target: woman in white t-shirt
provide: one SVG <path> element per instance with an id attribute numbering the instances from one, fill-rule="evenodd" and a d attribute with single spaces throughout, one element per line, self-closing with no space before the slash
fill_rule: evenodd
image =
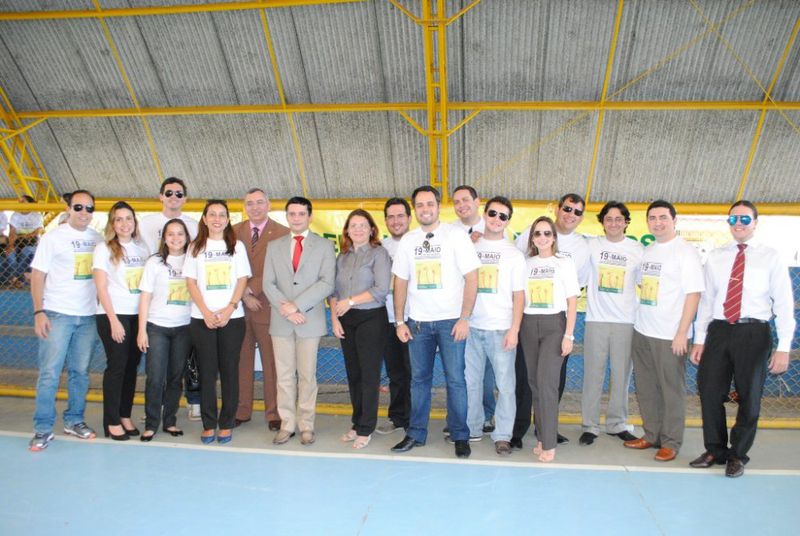
<path id="1" fill-rule="evenodd" d="M 207 200 L 199 227 L 197 236 L 190 246 L 183 271 L 192 300 L 190 334 L 197 353 L 201 392 L 201 414 L 204 430 L 201 435 L 201 442 L 209 445 L 216 438 L 220 444 L 231 441 L 238 401 L 238 371 L 240 350 L 245 331 L 244 312 L 241 301 L 251 271 L 245 247 L 237 238 L 229 220 L 228 206 L 224 200 Z M 216 384 L 218 374 L 220 379 L 222 406 L 218 414 Z"/>
<path id="2" fill-rule="evenodd" d="M 558 403 L 558 390 L 561 367 L 565 357 L 572 351 L 577 299 L 580 289 L 574 264 L 570 258 L 558 256 L 556 227 L 549 217 L 539 217 L 533 223 L 528 243 L 528 257 L 526 267 L 525 307 L 520 335 L 532 396 L 537 442 L 533 452 L 541 462 L 550 462 L 554 460 L 557 441 Z"/>
<path id="3" fill-rule="evenodd" d="M 137 343 L 138 328 L 139 282 L 148 253 L 146 247 L 138 241 L 138 226 L 134 209 L 125 201 L 118 201 L 110 209 L 105 230 L 105 241 L 98 244 L 94 251 L 92 269 L 99 303 L 97 309 L 97 330 L 105 350 L 107 363 L 103 378 L 103 400 L 104 412 L 103 423 L 105 436 L 117 440 L 126 440 L 131 436 L 140 435 L 131 420 L 131 414 L 136 382 L 137 369 L 141 356 Z"/>
<path id="4" fill-rule="evenodd" d="M 191 349 L 191 340 L 189 332 L 191 301 L 182 271 L 190 235 L 186 225 L 179 217 L 168 221 L 162 230 L 159 250 L 147 260 L 140 285 L 140 291 L 138 347 L 143 352 L 147 352 L 146 367 L 145 407 L 146 417 L 145 430 L 140 438 L 142 442 L 152 441 L 161 422 L 164 431 L 175 437 L 182 436 L 184 432 L 175 425 L 181 392 L 181 383 Z"/>

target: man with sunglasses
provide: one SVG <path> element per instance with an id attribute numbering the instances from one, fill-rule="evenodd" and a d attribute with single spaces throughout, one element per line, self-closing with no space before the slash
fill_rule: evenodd
<path id="1" fill-rule="evenodd" d="M 567 193 L 559 199 L 555 220 L 559 255 L 572 258 L 575 266 L 581 288 L 586 286 L 589 274 L 589 250 L 587 237 L 575 231 L 583 220 L 585 209 L 585 200 L 577 193 Z M 527 432 L 530 426 L 532 405 L 531 391 L 529 386 L 524 356 L 520 345 L 517 349 L 516 364 L 516 395 L 517 411 L 512 442 L 512 447 L 522 449 L 522 438 Z M 517 238 L 516 247 L 526 255 L 531 228 L 527 227 Z M 562 398 L 566 383 L 568 355 L 562 363 L 559 385 L 559 403 Z M 565 444 L 569 442 L 568 438 L 558 432 L 557 437 L 558 444 Z"/>
<path id="2" fill-rule="evenodd" d="M 685 365 L 692 333 L 692 324 L 701 295 L 705 288 L 700 257 L 696 249 L 676 233 L 676 211 L 672 203 L 658 199 L 649 205 L 646 213 L 648 229 L 656 240 L 645 248 L 639 273 L 640 296 L 635 318 L 631 350 L 636 381 L 636 392 L 645 433 L 642 438 L 626 441 L 624 447 L 640 450 L 658 448 L 654 460 L 664 462 L 674 460 L 683 442 L 686 406 Z"/>
<path id="3" fill-rule="evenodd" d="M 52 432 L 56 417 L 56 395 L 62 370 L 66 364 L 68 375 L 68 405 L 63 415 L 64 433 L 83 439 L 93 439 L 96 433 L 84 422 L 85 399 L 89 384 L 89 365 L 96 336 L 95 314 L 96 310 L 96 289 L 92 277 L 92 256 L 96 244 L 102 240 L 101 235 L 89 227 L 94 213 L 94 196 L 86 190 L 76 190 L 72 195 L 66 224 L 59 226 L 42 237 L 32 263 L 31 293 L 34 310 L 34 329 L 39 341 L 38 359 L 39 363 L 39 375 L 36 387 L 36 407 L 33 421 L 35 434 L 28 445 L 31 451 L 43 451 L 55 437 Z"/>
<path id="4" fill-rule="evenodd" d="M 524 306 L 524 292 L 526 277 L 525 256 L 503 235 L 513 213 L 512 203 L 506 198 L 498 196 L 487 202 L 484 210 L 485 228 L 483 235 L 474 245 L 481 264 L 478 273 L 478 291 L 465 352 L 465 374 L 468 398 L 468 424 L 470 431 L 470 441 L 474 438 L 480 439 L 484 430 L 484 372 L 489 362 L 495 372 L 495 380 L 490 388 L 493 392 L 495 381 L 499 392 L 495 416 L 495 427 L 490 434 L 497 454 L 503 456 L 511 454 L 511 440 L 516 408 L 515 397 L 515 369 L 514 364 Z"/>
<path id="5" fill-rule="evenodd" d="M 712 251 L 705 266 L 706 291 L 701 300 L 696 323 L 696 333 L 690 359 L 698 366 L 698 386 L 702 411 L 705 452 L 689 464 L 696 468 L 708 468 L 715 464 L 726 464 L 725 474 L 729 477 L 740 477 L 749 458 L 747 454 L 755 439 L 763 388 L 767 373 L 782 374 L 787 370 L 795 325 L 792 287 L 787 264 L 776 250 L 759 242 L 754 236 L 758 220 L 758 212 L 753 202 L 742 200 L 733 204 L 729 210 L 728 224 L 733 241 Z M 730 448 L 724 405 L 733 378 L 739 397 L 737 417 L 730 434 Z M 769 322 L 774 313 L 778 341 L 776 352 L 772 352 L 773 343 Z"/>
<path id="6" fill-rule="evenodd" d="M 442 359 L 447 387 L 447 421 L 457 458 L 467 458 L 471 453 L 467 420 L 467 394 L 464 373 L 464 351 L 477 291 L 479 261 L 472 243 L 465 233 L 451 225 L 439 222 L 440 192 L 431 186 L 421 186 L 412 193 L 412 202 L 419 228 L 407 233 L 401 240 L 394 258 L 392 270 L 395 277 L 394 298 L 397 337 L 403 342 L 408 342 L 411 366 L 411 409 L 409 426 L 403 440 L 392 448 L 392 452 L 406 452 L 417 446 L 424 445 L 427 438 L 434 361 L 438 347 Z M 407 299 L 409 304 L 408 323 L 403 320 Z"/>
<path id="7" fill-rule="evenodd" d="M 169 177 L 161 183 L 159 198 L 162 204 L 162 212 L 155 214 L 151 214 L 142 218 L 139 224 L 139 232 L 141 237 L 148 249 L 150 254 L 155 254 L 158 250 L 164 225 L 171 219 L 180 218 L 187 226 L 192 241 L 197 235 L 198 229 L 198 222 L 189 216 L 182 214 L 182 208 L 187 200 L 187 190 L 184 181 L 176 177 Z M 200 391 L 190 391 L 186 390 L 185 395 L 188 407 L 188 419 L 194 421 L 201 420 L 200 407 Z"/>

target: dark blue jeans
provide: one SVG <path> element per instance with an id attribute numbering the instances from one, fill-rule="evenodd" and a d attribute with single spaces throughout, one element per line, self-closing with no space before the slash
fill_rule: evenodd
<path id="1" fill-rule="evenodd" d="M 181 392 L 181 384 L 191 346 L 191 341 L 188 325 L 169 328 L 147 322 L 147 331 L 149 346 L 145 365 L 146 371 L 145 405 L 146 417 L 145 429 L 156 431 L 163 418 L 163 428 L 175 427 Z"/>

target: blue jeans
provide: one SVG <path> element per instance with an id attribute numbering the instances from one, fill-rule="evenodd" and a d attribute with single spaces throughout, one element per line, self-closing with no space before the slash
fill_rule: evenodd
<path id="1" fill-rule="evenodd" d="M 409 326 L 413 338 L 408 342 L 411 368 L 411 409 L 410 420 L 407 436 L 424 443 L 427 438 L 427 431 L 431 405 L 431 394 L 433 370 L 437 347 L 441 356 L 447 389 L 447 423 L 453 441 L 468 440 L 469 430 L 466 423 L 467 415 L 467 393 L 464 373 L 465 367 L 465 341 L 454 342 L 451 332 L 457 319 L 423 322 L 409 319 Z"/>
<path id="2" fill-rule="evenodd" d="M 66 363 L 68 378 L 68 404 L 63 416 L 64 426 L 69 427 L 84 421 L 84 413 L 89 382 L 88 370 L 93 348 L 97 337 L 95 315 L 83 316 L 74 316 L 47 311 L 46 314 L 50 321 L 52 328 L 46 339 L 40 339 L 38 352 L 39 372 L 36 389 L 36 407 L 34 417 L 34 431 L 38 433 L 50 433 L 54 427 L 56 416 L 55 398 L 62 370 Z"/>
<path id="3" fill-rule="evenodd" d="M 483 409 L 485 421 L 490 421 L 495 415 L 497 401 L 496 401 L 494 392 L 496 383 L 494 373 L 491 362 L 487 359 L 485 368 L 483 384 Z"/>
<path id="4" fill-rule="evenodd" d="M 495 430 L 491 436 L 493 441 L 509 441 L 511 438 L 516 409 L 515 394 L 516 381 L 514 368 L 516 349 L 504 350 L 503 343 L 506 330 L 485 330 L 470 328 L 465 351 L 465 374 L 468 396 L 468 424 L 471 436 L 480 437 L 483 432 L 483 425 L 485 420 L 483 400 L 485 396 L 485 372 L 487 363 L 491 363 L 498 391 L 498 397 L 495 416 Z"/>
<path id="5" fill-rule="evenodd" d="M 149 343 L 148 356 L 146 362 L 146 387 L 145 391 L 146 429 L 156 432 L 163 416 L 163 429 L 176 426 L 176 415 L 179 405 L 181 390 L 181 384 L 191 348 L 191 341 L 188 325 L 170 328 L 161 326 L 148 322 L 146 327 Z"/>

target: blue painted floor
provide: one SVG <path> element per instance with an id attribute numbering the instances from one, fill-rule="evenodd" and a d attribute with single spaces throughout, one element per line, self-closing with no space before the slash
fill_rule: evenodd
<path id="1" fill-rule="evenodd" d="M 190 534 L 194 535 L 261 534 L 379 535 L 396 534 L 630 534 L 636 535 L 799 534 L 800 472 L 756 471 L 734 480 L 722 477 L 719 471 L 693 471 L 686 469 L 634 469 L 615 466 L 577 468 L 474 460 L 393 458 L 389 456 L 303 452 L 280 453 L 258 449 L 186 446 L 73 440 L 60 435 L 44 453 L 27 451 L 28 434 L 10 432 L 0 435 L 0 535 L 79 534 Z"/>

